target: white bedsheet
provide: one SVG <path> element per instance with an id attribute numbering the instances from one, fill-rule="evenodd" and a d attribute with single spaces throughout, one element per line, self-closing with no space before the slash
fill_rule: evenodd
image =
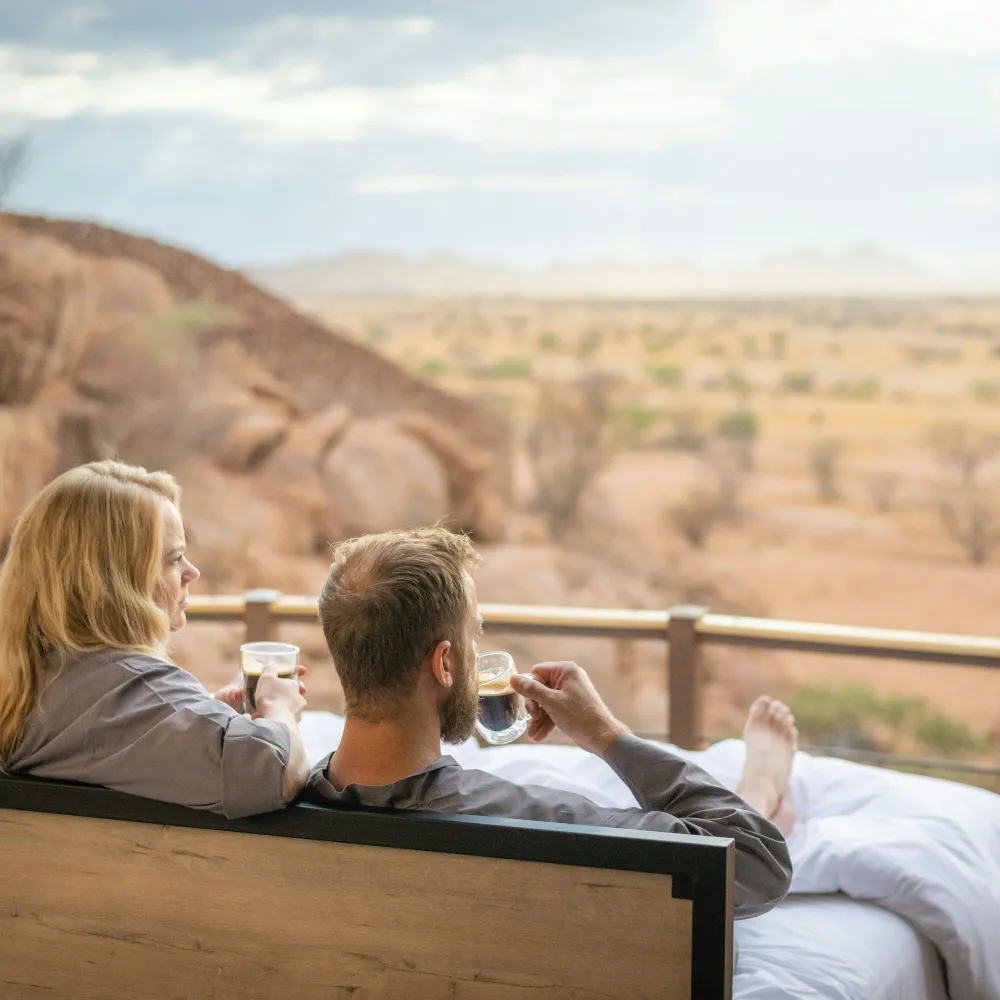
<path id="1" fill-rule="evenodd" d="M 934 1000 L 947 1000 L 941 963 L 934 946 L 903 919 L 871 903 L 854 901 L 842 895 L 826 896 L 795 895 L 762 917 L 737 922 L 735 935 L 738 953 L 733 992 L 734 1000 Z"/>
<path id="2" fill-rule="evenodd" d="M 937 948 L 945 962 L 951 1000 L 1000 1000 L 1000 796 L 963 785 L 801 754 L 796 756 L 790 794 L 799 819 L 788 843 L 795 868 L 793 894 L 843 893 L 855 900 L 869 900 L 905 919 Z M 603 761 L 574 747 L 521 745 L 485 750 L 472 741 L 445 750 L 466 767 L 476 767 L 516 781 L 573 789 L 607 805 L 635 805 L 634 796 Z M 852 980 L 832 971 L 818 994 L 810 984 L 823 966 L 813 956 L 798 962 L 802 949 L 786 949 L 777 936 L 786 934 L 792 900 L 766 916 L 737 924 L 740 953 L 739 978 L 749 974 L 747 963 L 756 966 L 756 984 L 745 978 L 738 995 L 756 1000 L 824 996 L 859 999 L 880 993 L 834 992 Z M 735 787 L 743 766 L 743 742 L 730 739 L 699 753 L 675 751 L 699 763 L 725 785 Z M 313 759 L 336 747 L 344 720 L 324 713 L 305 713 L 302 730 Z M 842 927 L 859 957 L 870 950 L 869 919 L 855 927 L 853 917 Z M 822 945 L 823 926 L 802 931 Z M 809 924 L 829 919 L 814 908 L 809 909 Z M 777 978 L 770 993 L 761 991 L 768 975 Z M 797 975 L 805 985 L 793 986 Z"/>

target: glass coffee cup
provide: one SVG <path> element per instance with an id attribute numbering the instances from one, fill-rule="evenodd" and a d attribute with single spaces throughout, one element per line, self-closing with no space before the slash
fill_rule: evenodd
<path id="1" fill-rule="evenodd" d="M 273 664 L 280 679 L 294 679 L 300 651 L 299 647 L 289 643 L 269 642 L 247 642 L 240 647 L 241 659 L 241 673 L 243 685 L 245 711 L 250 712 L 256 711 L 255 693 L 260 677 L 266 665 Z"/>
<path id="2" fill-rule="evenodd" d="M 477 660 L 479 702 L 476 730 L 486 743 L 493 745 L 504 745 L 519 739 L 527 729 L 530 720 L 523 697 L 510 688 L 510 680 L 517 672 L 513 658 L 506 652 L 494 651 L 479 654 Z"/>

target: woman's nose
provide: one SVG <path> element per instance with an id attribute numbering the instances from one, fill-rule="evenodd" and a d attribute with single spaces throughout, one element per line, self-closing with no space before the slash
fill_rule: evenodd
<path id="1" fill-rule="evenodd" d="M 197 567 L 189 563 L 185 575 L 186 582 L 192 582 L 200 577 L 200 572 Z"/>

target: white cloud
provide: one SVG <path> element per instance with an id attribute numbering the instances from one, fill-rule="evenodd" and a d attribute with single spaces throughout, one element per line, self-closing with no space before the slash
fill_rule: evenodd
<path id="1" fill-rule="evenodd" d="M 659 147 L 672 138 L 711 138 L 723 129 L 725 116 L 723 103 L 714 94 L 665 69 L 619 60 L 520 55 L 500 62 L 481 65 L 463 77 L 402 89 L 393 96 L 397 101 L 387 117 L 398 130 L 443 135 L 464 142 L 647 149 Z"/>
<path id="2" fill-rule="evenodd" d="M 192 61 L 183 63 L 90 53 L 66 53 L 0 44 L 0 114 L 29 120 L 54 120 L 85 113 L 108 116 L 161 112 L 201 113 L 262 129 L 262 137 L 278 140 L 327 140 L 347 142 L 393 132 L 484 144 L 650 149 L 676 138 L 708 138 L 718 134 L 725 120 L 723 105 L 716 97 L 665 71 L 620 60 L 585 60 L 563 57 L 521 56 L 478 66 L 465 75 L 430 83 L 384 88 L 322 85 L 323 65 L 306 60 L 283 62 L 264 70 L 229 69 L 224 62 Z"/>
<path id="3" fill-rule="evenodd" d="M 413 17 L 402 20 L 399 24 L 399 29 L 403 34 L 418 37 L 430 34 L 435 29 L 435 23 L 432 19 L 425 17 Z"/>
<path id="4" fill-rule="evenodd" d="M 905 54 L 951 57 L 963 59 L 986 59 L 1000 55 L 1000 7 L 995 0 L 806 0 L 714 0 L 711 10 L 712 48 L 720 66 L 730 71 L 776 69 L 791 64 L 887 60 Z"/>
<path id="5" fill-rule="evenodd" d="M 401 195 L 440 191 L 453 191 L 459 188 L 459 180 L 453 177 L 424 174 L 402 174 L 361 178 L 353 184 L 351 189 L 354 193 L 378 195 Z"/>
<path id="6" fill-rule="evenodd" d="M 525 192 L 588 192 L 618 195 L 635 190 L 636 186 L 631 178 L 617 175 L 571 174 L 548 175 L 544 174 L 491 174 L 467 177 L 423 174 L 405 174 L 364 177 L 355 182 L 351 189 L 354 193 L 383 195 L 420 193 L 434 191 Z"/>
<path id="7" fill-rule="evenodd" d="M 993 212 L 1000 211 L 1000 187 L 992 187 L 987 186 L 962 189 L 953 192 L 949 200 L 954 207 L 963 210 L 977 212 Z"/>
<path id="8" fill-rule="evenodd" d="M 405 195 L 432 192 L 489 192 L 594 194 L 609 197 L 641 197 L 644 201 L 654 201 L 664 204 L 681 204 L 693 201 L 699 194 L 692 187 L 674 186 L 661 188 L 644 184 L 636 178 L 619 174 L 571 174 L 492 174 L 465 176 L 429 174 L 398 174 L 361 177 L 351 185 L 351 191 L 356 194 L 379 195 Z"/>

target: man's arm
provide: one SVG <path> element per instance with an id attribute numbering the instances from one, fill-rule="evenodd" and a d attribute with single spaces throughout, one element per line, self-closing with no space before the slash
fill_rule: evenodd
<path id="1" fill-rule="evenodd" d="M 734 793 L 719 784 L 704 770 L 672 754 L 668 749 L 634 736 L 606 707 L 584 671 L 573 663 L 540 664 L 529 674 L 515 678 L 515 688 L 526 698 L 533 720 L 529 731 L 536 740 L 546 737 L 557 725 L 580 746 L 602 757 L 632 790 L 642 809 L 604 810 L 590 802 L 564 801 L 565 794 L 543 789 L 556 812 L 569 808 L 574 814 L 589 816 L 561 821 L 733 838 L 736 852 L 734 906 L 738 917 L 754 916 L 772 907 L 786 895 L 791 879 L 791 864 L 786 843 L 777 828 Z"/>

